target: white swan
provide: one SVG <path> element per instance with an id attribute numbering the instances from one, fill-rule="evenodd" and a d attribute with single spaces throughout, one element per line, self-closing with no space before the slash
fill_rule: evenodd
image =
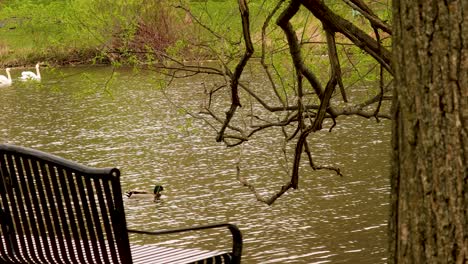
<path id="1" fill-rule="evenodd" d="M 0 87 L 6 87 L 11 85 L 12 83 L 12 81 L 10 73 L 10 68 L 6 68 L 6 71 L 7 77 L 3 75 L 0 75 Z"/>
<path id="2" fill-rule="evenodd" d="M 36 69 L 36 73 L 34 73 L 30 71 L 23 71 L 21 74 L 20 80 L 24 81 L 33 80 L 39 81 L 41 80 L 41 76 L 39 68 L 40 64 L 38 62 L 35 67 Z"/>

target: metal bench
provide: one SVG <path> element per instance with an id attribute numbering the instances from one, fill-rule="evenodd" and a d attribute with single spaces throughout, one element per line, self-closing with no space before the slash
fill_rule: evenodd
<path id="1" fill-rule="evenodd" d="M 55 263 L 59 264 L 72 263 L 146 263 L 240 263 L 242 248 L 242 235 L 235 225 L 225 223 L 150 232 L 127 229 L 120 182 L 120 171 L 115 168 L 91 168 L 38 150 L 7 144 L 0 144 L 0 220 L 1 224 L 0 235 L 0 263 Z M 230 230 L 232 237 L 232 250 L 222 251 L 214 251 L 194 249 L 181 249 L 162 247 L 151 245 L 130 245 L 128 233 L 134 233 L 155 235 L 211 229 L 213 228 L 224 228 Z"/>

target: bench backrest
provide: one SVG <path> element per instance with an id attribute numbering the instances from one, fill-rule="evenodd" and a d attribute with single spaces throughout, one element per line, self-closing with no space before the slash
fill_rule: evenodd
<path id="1" fill-rule="evenodd" d="M 0 144 L 0 220 L 1 224 L 0 235 L 0 262 L 35 263 L 132 263 L 127 231 L 118 168 L 99 169 L 87 167 L 44 152 L 8 144 Z"/>

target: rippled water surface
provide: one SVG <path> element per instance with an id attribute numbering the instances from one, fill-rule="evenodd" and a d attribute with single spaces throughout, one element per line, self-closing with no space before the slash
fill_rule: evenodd
<path id="1" fill-rule="evenodd" d="M 144 200 L 127 200 L 125 204 L 129 227 L 152 230 L 227 221 L 237 224 L 245 237 L 243 263 L 384 263 L 386 254 L 386 229 L 388 185 L 390 123 L 356 118 L 341 118 L 332 133 L 324 131 L 312 135 L 311 145 L 317 163 L 338 166 L 343 170 L 344 178 L 328 171 L 313 171 L 305 165 L 302 170 L 300 189 L 288 192 L 271 206 L 257 202 L 254 196 L 236 180 L 236 164 L 240 148 L 228 149 L 215 141 L 215 134 L 200 122 L 190 120 L 176 105 L 197 106 L 204 85 L 197 79 L 178 81 L 166 95 L 159 89 L 150 76 L 154 73 L 119 70 L 115 78 L 110 79 L 112 70 L 108 68 L 86 68 L 61 68 L 58 75 L 46 70 L 41 84 L 17 84 L 0 90 L 0 141 L 41 149 L 90 166 L 102 167 L 115 166 L 122 170 L 122 185 L 124 190 L 141 189 L 151 190 L 155 183 L 162 183 L 165 189 L 162 201 L 158 203 Z M 254 140 L 242 148 L 241 174 L 257 186 L 262 195 L 270 195 L 287 181 L 280 152 L 281 141 L 274 133 Z M 133 243 L 155 243 L 163 245 L 220 249 L 229 247 L 229 234 L 223 231 L 162 237 L 131 236 Z M 166 100 L 168 95 L 172 102 Z"/>

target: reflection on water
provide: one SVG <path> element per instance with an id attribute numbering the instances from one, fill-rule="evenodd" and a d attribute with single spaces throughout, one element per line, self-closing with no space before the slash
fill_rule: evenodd
<path id="1" fill-rule="evenodd" d="M 166 101 L 146 73 L 135 74 L 131 71 L 121 71 L 108 90 L 104 87 L 112 71 L 107 68 L 65 68 L 60 78 L 44 71 L 42 84 L 15 85 L 0 90 L 0 141 L 38 148 L 92 166 L 118 166 L 121 170 L 124 191 L 137 188 L 151 190 L 156 182 L 164 185 L 162 201 L 157 203 L 150 201 L 125 201 L 129 227 L 151 230 L 226 221 L 238 224 L 244 235 L 244 263 L 384 263 L 386 254 L 386 230 L 389 159 L 389 121 L 377 124 L 373 121 L 354 118 L 341 118 L 333 133 L 323 131 L 314 134 L 311 142 L 317 163 L 340 166 L 345 176 L 341 177 L 329 171 L 313 171 L 307 167 L 303 168 L 299 190 L 288 192 L 272 206 L 267 206 L 256 201 L 254 196 L 237 182 L 235 164 L 239 150 L 226 148 L 215 142 L 213 134 L 196 121 L 192 126 L 185 126 L 188 118 Z M 243 149 L 242 174 L 257 185 L 262 193 L 269 195 L 286 181 L 280 150 L 281 142 L 271 135 L 257 140 L 268 144 L 247 144 Z M 218 231 L 151 238 L 134 235 L 130 238 L 136 243 L 157 243 L 163 245 L 196 246 L 209 249 L 229 247 L 228 232 Z M 203 88 L 196 80 L 188 83 L 178 83 L 177 88 L 169 92 L 176 103 L 195 106 Z M 89 73 L 85 79 L 81 72 Z"/>

